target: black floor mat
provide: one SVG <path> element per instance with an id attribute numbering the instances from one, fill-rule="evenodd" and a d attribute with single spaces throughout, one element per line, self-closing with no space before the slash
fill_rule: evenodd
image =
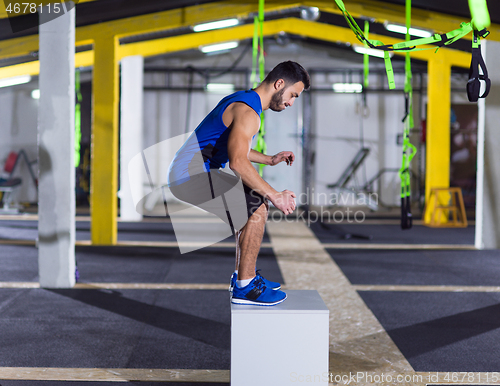
<path id="1" fill-rule="evenodd" d="M 234 270 L 235 252 L 234 248 L 206 248 L 181 255 L 178 248 L 144 247 L 92 247 L 82 246 L 76 248 L 76 258 L 80 275 L 80 282 L 168 283 L 229 283 L 229 277 Z M 29 282 L 38 280 L 38 251 L 35 247 L 23 246 L 1 245 L 0 250 L 0 281 L 25 281 Z M 259 254 L 258 268 L 262 269 L 262 273 L 267 279 L 283 283 L 283 279 L 273 251 L 269 248 L 262 248 Z"/>
<path id="2" fill-rule="evenodd" d="M 176 382 L 144 382 L 134 381 L 124 382 L 116 381 L 110 382 L 88 381 L 62 381 L 18 380 L 0 380 L 0 386 L 118 386 L 125 385 L 148 386 L 159 386 L 163 385 L 168 386 L 229 386 L 229 383 L 200 383 L 184 382 L 180 383 Z"/>
<path id="3" fill-rule="evenodd" d="M 159 221 L 152 222 L 148 221 L 136 222 L 120 222 L 117 223 L 118 231 L 118 241 L 125 241 L 162 242 L 175 242 L 176 239 L 172 223 L 168 221 L 163 222 Z M 38 222 L 26 220 L 0 220 L 0 239 L 11 240 L 36 240 L 38 236 Z M 75 228 L 75 233 L 76 240 L 90 240 L 90 221 L 76 221 Z M 269 242 L 269 237 L 266 231 L 262 242 Z M 222 241 L 229 242 L 234 242 L 234 237 L 231 236 Z M 200 225 L 210 227 L 210 223 Z"/>
<path id="4" fill-rule="evenodd" d="M 358 292 L 416 372 L 438 371 L 443 372 L 499 372 L 500 344 L 500 293 L 386 292 Z"/>
<path id="5" fill-rule="evenodd" d="M 27 282 L 38 281 L 38 250 L 33 246 L 9 245 L 0 245 L 0 281 Z"/>
<path id="6" fill-rule="evenodd" d="M 343 223 L 325 223 L 313 222 L 310 226 L 318 239 L 323 243 L 365 243 L 388 244 L 463 244 L 474 245 L 474 226 L 470 226 L 466 228 L 431 228 L 420 225 L 414 225 L 412 229 L 403 231 L 399 225 L 391 225 L 381 224 L 377 225 L 358 223 L 349 224 Z M 365 239 L 354 237 L 356 235 L 368 236 L 372 239 Z M 350 235 L 349 239 L 345 239 L 345 235 Z"/>
<path id="7" fill-rule="evenodd" d="M 435 250 L 341 250 L 327 249 L 329 253 L 352 284 L 395 285 L 467 285 L 500 286 L 500 250 L 467 250 L 457 251 Z"/>
<path id="8" fill-rule="evenodd" d="M 111 368 L 205 369 L 219 369 L 228 370 L 230 366 L 230 306 L 228 291 L 164 290 L 123 290 L 119 291 L 91 290 L 1 289 L 0 294 L 0 361 L 1 367 Z"/>

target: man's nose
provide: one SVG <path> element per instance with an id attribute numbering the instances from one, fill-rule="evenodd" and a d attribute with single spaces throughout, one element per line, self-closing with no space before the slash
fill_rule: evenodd
<path id="1" fill-rule="evenodd" d="M 289 106 L 292 106 L 294 102 L 294 98 L 292 98 L 288 101 L 287 105 Z"/>

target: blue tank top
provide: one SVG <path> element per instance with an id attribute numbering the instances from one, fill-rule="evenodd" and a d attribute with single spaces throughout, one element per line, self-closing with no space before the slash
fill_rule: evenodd
<path id="1" fill-rule="evenodd" d="M 189 176 L 209 171 L 211 169 L 215 169 L 224 168 L 228 160 L 227 144 L 230 131 L 224 124 L 222 118 L 225 109 L 231 104 L 235 102 L 242 102 L 246 104 L 250 107 L 260 116 L 262 109 L 260 97 L 254 90 L 247 90 L 234 93 L 222 99 L 218 104 L 205 118 L 198 126 L 194 132 L 177 152 L 169 168 L 168 177 L 168 185 L 173 187 L 189 180 Z"/>

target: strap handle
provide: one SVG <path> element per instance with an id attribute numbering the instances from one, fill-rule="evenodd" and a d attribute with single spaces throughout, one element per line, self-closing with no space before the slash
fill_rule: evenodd
<path id="1" fill-rule="evenodd" d="M 252 55 L 253 53 L 252 68 L 252 75 L 251 79 L 254 88 L 258 85 L 258 81 L 256 80 L 257 62 L 258 60 L 259 76 L 260 83 L 265 79 L 265 58 L 263 34 L 264 16 L 264 6 L 265 0 L 259 0 L 259 9 L 258 16 L 254 16 L 254 25 L 253 46 Z M 261 114 L 261 125 L 257 137 L 256 144 L 254 149 L 264 154 L 267 152 L 267 145 L 265 141 L 265 116 L 263 111 Z M 260 163 L 259 168 L 259 173 L 262 177 L 264 165 Z"/>
<path id="2" fill-rule="evenodd" d="M 480 40 L 480 32 L 474 30 L 474 37 L 472 43 L 472 55 L 469 73 L 469 79 L 466 87 L 468 99 L 471 102 L 477 102 L 479 98 L 485 98 L 489 93 L 491 86 L 491 81 L 488 76 L 487 68 L 481 53 Z M 481 80 L 485 82 L 485 90 L 482 95 L 480 95 L 481 85 Z M 481 68 L 482 74 L 479 73 L 479 67 Z"/>

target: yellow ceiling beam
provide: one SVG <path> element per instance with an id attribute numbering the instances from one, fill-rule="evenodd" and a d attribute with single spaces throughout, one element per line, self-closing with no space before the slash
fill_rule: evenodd
<path id="1" fill-rule="evenodd" d="M 34 52 L 38 51 L 39 43 L 39 38 L 37 34 L 28 36 L 17 38 L 0 41 L 0 58 L 4 59 L 9 58 L 21 56 L 28 55 Z"/>
<path id="2" fill-rule="evenodd" d="M 225 1 L 161 12 L 76 28 L 76 45 L 91 44 L 95 37 L 108 36 L 126 37 L 190 26 L 204 22 L 232 17 L 246 18 L 253 13 L 257 12 L 257 3 L 246 0 L 238 0 L 234 1 Z M 350 1 L 347 5 L 349 10 L 355 17 L 366 16 L 374 17 L 381 22 L 388 20 L 395 22 L 404 22 L 404 8 L 399 6 L 368 0 Z M 462 20 L 461 19 L 426 11 L 415 9 L 414 14 L 414 25 L 423 28 L 429 28 L 434 29 L 438 32 L 444 32 L 456 28 Z M 38 50 L 38 35 L 0 41 L 0 58 L 5 58 L 25 55 Z M 323 11 L 337 13 L 341 12 L 334 6 L 332 1 L 311 1 L 287 3 L 282 1 L 267 0 L 266 5 L 266 12 L 284 10 L 302 5 L 317 6 Z M 490 38 L 500 40 L 500 28 L 492 25 Z M 391 39 L 381 35 L 380 39 L 385 42 Z M 295 19 L 300 25 L 302 20 Z"/>
<path id="3" fill-rule="evenodd" d="M 344 2 L 346 9 L 353 17 L 357 18 L 362 17 L 375 19 L 375 21 L 380 23 L 389 22 L 406 25 L 405 10 L 405 6 L 373 0 L 350 0 Z M 465 22 L 469 22 L 471 18 L 463 18 L 446 14 L 424 10 L 416 8 L 412 8 L 412 26 L 425 29 L 432 30 L 436 33 L 445 33 L 451 31 L 460 27 L 460 23 Z M 303 1 L 303 5 L 318 7 L 321 11 L 338 14 L 342 14 L 333 1 L 311 0 L 309 1 Z M 496 24 L 492 24 L 488 29 L 491 33 L 488 39 L 491 40 L 500 41 L 500 25 Z M 465 38 L 471 40 L 472 34 L 468 34 Z"/>
<path id="4" fill-rule="evenodd" d="M 247 18 L 251 14 L 257 12 L 257 4 L 248 0 L 233 0 L 188 7 L 102 23 L 76 28 L 76 45 L 91 44 L 95 36 L 114 35 L 120 37 L 131 36 L 161 31 L 188 26 L 208 21 L 233 17 Z M 370 17 L 381 23 L 388 21 L 405 24 L 404 7 L 371 0 L 354 0 L 348 2 L 346 6 L 351 14 L 355 17 Z M 438 33 L 447 32 L 458 27 L 461 22 L 468 20 L 433 12 L 417 9 L 413 9 L 412 24 L 417 27 L 433 30 Z M 0 41 L 0 58 L 5 58 L 25 55 L 38 50 L 38 35 L 24 37 Z M 290 2 L 267 0 L 266 5 L 266 12 L 284 10 L 302 5 L 307 6 L 316 6 L 325 12 L 340 13 L 337 7 L 330 1 L 315 0 L 298 2 Z M 488 39 L 500 41 L 500 26 L 493 23 L 490 29 L 491 33 Z"/>
<path id="5" fill-rule="evenodd" d="M 196 49 L 201 46 L 227 41 L 235 41 L 248 39 L 253 36 L 254 27 L 252 23 L 240 26 L 230 28 L 190 34 L 158 39 L 142 42 L 132 43 L 120 46 L 119 54 L 119 58 L 135 55 L 152 56 L 191 49 Z M 280 19 L 264 23 L 264 35 L 272 35 L 280 32 L 285 24 L 280 21 L 284 19 Z"/>
<path id="6" fill-rule="evenodd" d="M 40 64 L 39 66 L 39 61 L 31 61 L 33 62 L 24 63 L 0 68 L 0 79 L 7 78 L 24 75 L 30 75 L 34 76 L 39 74 Z M 94 51 L 84 51 L 86 52 L 75 53 L 75 67 L 86 67 L 93 66 L 94 62 Z"/>
<path id="7" fill-rule="evenodd" d="M 304 35 L 310 38 L 337 43 L 362 44 L 356 37 L 352 31 L 348 28 L 341 27 L 298 19 L 281 19 L 288 20 L 285 32 L 300 35 Z M 453 66 L 468 68 L 470 67 L 471 54 L 466 52 L 456 50 L 449 48 L 440 48 L 439 51 L 445 52 L 448 62 Z M 432 47 L 432 49 L 421 51 L 410 51 L 411 58 L 427 61 L 432 60 L 436 47 Z M 401 40 L 377 34 L 370 34 L 370 39 L 379 40 L 386 44 L 395 44 L 403 41 Z M 393 52 L 398 55 L 405 55 L 405 51 Z"/>
<path id="8" fill-rule="evenodd" d="M 112 34 L 120 38 L 191 26 L 205 22 L 235 17 L 243 19 L 247 18 L 252 14 L 258 12 L 258 2 L 246 0 L 244 1 L 224 1 L 193 6 L 117 20 L 78 28 L 77 35 L 77 39 L 88 39 L 104 34 Z M 270 12 L 288 9 L 300 5 L 300 3 L 271 0 L 266 1 L 266 12 Z"/>
<path id="9" fill-rule="evenodd" d="M 4 59 L 9 58 L 27 55 L 37 52 L 39 48 L 39 35 L 31 35 L 28 36 L 12 39 L 0 41 L 0 58 Z M 90 45 L 94 43 L 92 39 L 88 39 L 86 40 L 82 39 L 75 42 L 76 46 Z"/>
<path id="10" fill-rule="evenodd" d="M 25 6 L 27 4 L 31 4 L 35 3 L 38 7 L 41 4 L 46 5 L 54 3 L 60 3 L 62 0 L 40 0 L 28 2 L 27 0 L 8 0 L 6 1 L 0 1 L 0 19 L 7 18 L 13 14 L 8 12 L 7 12 L 5 3 L 14 5 L 16 3 L 20 5 L 20 12 L 16 14 L 16 16 L 28 14 L 30 13 L 30 8 Z M 78 0 L 78 4 L 87 2 L 94 1 L 96 0 Z M 22 5 L 24 1 L 25 5 Z M 24 12 L 26 8 L 26 12 Z"/>
<path id="11" fill-rule="evenodd" d="M 200 23 L 234 17 L 245 19 L 258 11 L 258 2 L 246 0 L 233 0 L 188 7 L 106 22 L 76 28 L 75 38 L 77 46 L 91 43 L 96 37 L 107 36 L 116 36 L 120 38 L 186 27 Z M 6 58 L 27 55 L 38 50 L 38 35 L 23 37 L 0 41 L 0 58 Z M 283 10 L 299 6 L 300 2 L 293 2 L 287 3 L 283 1 L 270 0 L 266 2 L 266 12 Z"/>
<path id="12" fill-rule="evenodd" d="M 253 35 L 253 24 L 248 24 L 230 28 L 190 34 L 139 42 L 119 46 L 117 57 L 120 59 L 124 57 L 133 55 L 152 56 L 198 48 L 199 46 L 212 44 L 225 41 L 250 39 Z M 360 43 L 350 29 L 321 23 L 293 18 L 286 18 L 264 22 L 264 35 L 272 36 L 282 32 L 299 35 L 320 40 L 343 44 L 348 43 L 352 45 Z M 0 68 L 0 79 L 24 74 L 37 75 L 39 70 L 38 60 L 33 62 Z M 467 68 L 470 66 L 470 54 L 468 53 L 448 48 L 440 48 L 440 52 L 445 53 L 446 59 L 450 65 Z M 94 55 L 92 50 L 75 54 L 75 66 L 79 67 L 92 66 Z M 433 59 L 435 54 L 433 50 L 411 52 L 412 58 L 428 61 Z M 401 41 L 372 33 L 371 38 L 380 40 L 387 44 L 394 44 Z M 395 53 L 404 56 L 404 52 Z"/>
<path id="13" fill-rule="evenodd" d="M 253 25 L 249 24 L 230 28 L 190 34 L 135 43 L 120 46 L 119 53 L 120 58 L 133 55 L 154 56 L 166 53 L 198 48 L 200 46 L 226 41 L 250 39 L 253 35 Z M 335 43 L 361 44 L 350 29 L 321 23 L 294 18 L 286 18 L 264 22 L 264 35 L 269 36 L 284 32 Z M 447 48 L 441 48 L 445 53 L 450 65 L 469 68 L 471 54 Z M 416 59 L 427 61 L 432 59 L 434 54 L 434 46 L 431 50 L 411 52 L 411 56 Z M 371 33 L 371 38 L 380 40 L 387 44 L 393 44 L 403 41 Z M 403 51 L 395 54 L 404 55 Z"/>
<path id="14" fill-rule="evenodd" d="M 234 0 L 198 5 L 113 21 L 82 27 L 86 32 L 91 34 L 96 31 L 102 32 L 103 28 L 107 29 L 120 37 L 143 33 L 153 32 L 162 29 L 176 28 L 229 17 L 247 18 L 249 14 L 257 12 L 258 5 L 256 1 L 246 0 Z M 373 0 L 348 0 L 345 5 L 353 17 L 367 17 L 372 18 L 381 23 L 388 22 L 405 24 L 405 6 Z M 414 8 L 412 12 L 412 26 L 433 30 L 437 33 L 447 32 L 459 27 L 461 22 L 468 22 L 471 18 L 465 18 Z M 331 13 L 342 14 L 332 0 L 315 0 L 290 2 L 275 0 L 267 0 L 266 5 L 266 12 L 270 12 L 300 6 L 311 6 L 318 7 L 321 11 Z M 500 25 L 492 23 L 490 39 L 500 41 Z M 0 0 L 0 18 L 8 17 L 4 2 Z M 37 4 L 41 3 L 46 4 L 60 2 L 56 0 L 38 0 Z M 80 0 L 78 4 L 96 0 Z"/>

